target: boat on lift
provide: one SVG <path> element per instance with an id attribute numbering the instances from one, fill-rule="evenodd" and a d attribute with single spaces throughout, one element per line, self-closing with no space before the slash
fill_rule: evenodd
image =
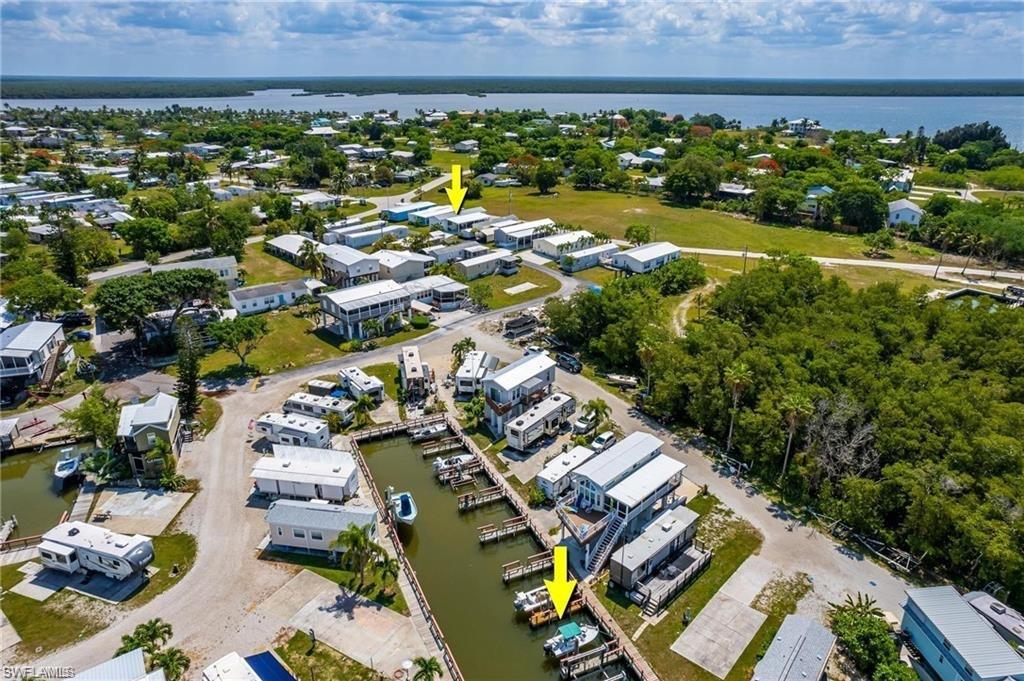
<path id="1" fill-rule="evenodd" d="M 556 635 L 548 639 L 544 644 L 545 654 L 559 658 L 577 653 L 597 640 L 599 632 L 598 627 L 593 625 L 580 625 L 575 622 L 570 622 L 559 627 Z"/>
<path id="2" fill-rule="evenodd" d="M 448 432 L 448 426 L 444 421 L 436 423 L 432 423 L 417 429 L 410 432 L 410 437 L 413 442 L 423 442 L 439 438 Z"/>
<path id="3" fill-rule="evenodd" d="M 461 454 L 450 457 L 438 457 L 433 462 L 433 470 L 436 472 L 443 469 L 454 467 L 460 468 L 473 462 L 477 458 L 472 454 Z"/>
<path id="4" fill-rule="evenodd" d="M 387 487 L 387 498 L 390 510 L 395 519 L 402 524 L 411 525 L 414 523 L 418 513 L 417 507 L 411 493 L 406 491 L 395 493 L 393 487 Z"/>
<path id="5" fill-rule="evenodd" d="M 53 472 L 53 486 L 59 490 L 63 490 L 71 483 L 79 478 L 82 474 L 81 468 L 82 458 L 80 454 L 76 453 L 74 447 L 68 447 L 60 450 L 60 457 L 55 464 Z"/>
<path id="6" fill-rule="evenodd" d="M 546 586 L 542 586 L 532 590 L 523 592 L 517 592 L 514 599 L 514 606 L 517 612 L 525 613 L 527 614 L 546 606 L 550 605 L 550 598 Z"/>

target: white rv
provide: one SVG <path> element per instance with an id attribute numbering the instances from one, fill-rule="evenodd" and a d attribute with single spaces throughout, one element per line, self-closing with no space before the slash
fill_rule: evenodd
<path id="1" fill-rule="evenodd" d="M 116 533 L 79 521 L 72 521 L 60 524 L 44 534 L 38 548 L 41 561 L 45 567 L 68 573 L 83 571 L 98 572 L 111 579 L 121 580 L 143 573 L 155 556 L 150 538 L 142 535 L 125 535 Z"/>

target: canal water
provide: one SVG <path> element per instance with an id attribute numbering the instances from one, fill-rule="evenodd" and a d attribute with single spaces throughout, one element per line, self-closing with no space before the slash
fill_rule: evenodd
<path id="1" fill-rule="evenodd" d="M 418 516 L 413 528 L 400 527 L 407 555 L 464 676 L 469 680 L 525 681 L 559 678 L 558 665 L 543 653 L 543 642 L 555 633 L 557 622 L 533 631 L 526 622 L 516 621 L 513 605 L 514 592 L 542 585 L 545 575 L 539 574 L 506 586 L 501 581 L 501 565 L 538 553 L 543 549 L 529 533 L 485 546 L 479 545 L 477 527 L 490 523 L 497 524 L 515 514 L 510 506 L 499 502 L 464 514 L 457 511 L 455 494 L 449 487 L 438 484 L 433 476 L 430 459 L 424 460 L 417 445 L 403 437 L 359 445 L 383 498 L 386 486 L 393 486 L 396 492 L 411 491 L 418 507 Z M 582 616 L 572 615 L 573 621 L 584 623 Z"/>
<path id="2" fill-rule="evenodd" d="M 37 535 L 47 531 L 56 525 L 65 511 L 70 511 L 78 492 L 77 484 L 68 487 L 65 491 L 58 493 L 52 488 L 52 475 L 54 466 L 60 455 L 60 446 L 37 451 L 9 455 L 0 462 L 0 514 L 5 521 L 13 514 L 17 517 L 19 525 L 12 537 L 21 537 Z M 86 451 L 90 449 L 87 445 L 79 445 L 77 451 Z"/>

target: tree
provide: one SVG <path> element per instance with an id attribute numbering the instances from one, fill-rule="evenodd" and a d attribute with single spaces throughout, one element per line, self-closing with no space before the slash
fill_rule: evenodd
<path id="1" fill-rule="evenodd" d="M 683 203 L 692 202 L 716 191 L 720 180 L 720 173 L 714 162 L 705 157 L 689 153 L 672 166 L 666 176 L 664 185 L 666 190 L 675 201 Z"/>
<path id="2" fill-rule="evenodd" d="M 559 178 L 559 174 L 557 166 L 551 162 L 541 162 L 537 167 L 534 178 L 537 187 L 541 194 L 545 194 L 549 193 L 551 189 L 557 185 Z"/>
<path id="3" fill-rule="evenodd" d="M 358 573 L 359 577 L 357 591 L 361 591 L 364 587 L 366 570 L 372 560 L 376 559 L 384 551 L 370 539 L 365 529 L 351 522 L 348 527 L 340 532 L 330 544 L 330 548 L 342 551 L 341 561 L 350 571 Z"/>
<path id="4" fill-rule="evenodd" d="M 77 308 L 81 302 L 82 294 L 80 290 L 69 285 L 49 272 L 42 272 L 21 278 L 6 287 L 6 293 L 10 298 L 12 310 L 25 315 L 48 315 L 59 311 Z"/>
<path id="5" fill-rule="evenodd" d="M 325 415 L 323 419 L 328 426 L 329 431 L 332 433 L 340 433 L 344 427 L 344 423 L 341 415 L 335 412 L 330 412 Z"/>
<path id="6" fill-rule="evenodd" d="M 99 174 L 90 176 L 87 180 L 87 186 L 98 198 L 121 198 L 127 193 L 128 189 L 127 185 L 123 182 L 107 174 Z"/>
<path id="7" fill-rule="evenodd" d="M 611 411 L 609 406 L 602 398 L 595 398 L 588 401 L 584 406 L 584 412 L 596 417 L 596 422 L 602 422 L 608 417 Z"/>
<path id="8" fill-rule="evenodd" d="M 141 647 L 150 659 L 158 653 L 164 644 L 172 638 L 173 634 L 172 626 L 160 618 L 154 618 L 137 626 L 131 634 L 122 635 L 122 646 L 114 653 L 116 657 Z"/>
<path id="9" fill-rule="evenodd" d="M 894 248 L 896 244 L 895 239 L 891 230 L 886 227 L 878 231 L 868 234 L 864 240 L 865 244 L 869 249 L 869 255 L 875 257 L 884 253 L 888 250 Z"/>
<path id="10" fill-rule="evenodd" d="M 54 270 L 59 277 L 72 286 L 79 286 L 82 282 L 79 258 L 71 229 L 61 222 L 56 227 L 56 233 L 51 236 L 49 243 L 49 249 L 53 259 Z"/>
<path id="11" fill-rule="evenodd" d="M 199 377 L 201 360 L 203 353 L 203 347 L 194 324 L 188 319 L 179 324 L 176 340 L 178 360 L 178 376 L 176 382 L 176 389 L 181 416 L 187 420 L 194 418 L 200 407 Z"/>
<path id="12" fill-rule="evenodd" d="M 361 394 L 355 401 L 353 408 L 356 424 L 361 427 L 368 425 L 370 421 L 370 414 L 376 407 L 376 403 L 373 398 L 366 394 Z"/>
<path id="13" fill-rule="evenodd" d="M 861 232 L 868 232 L 877 230 L 883 227 L 887 218 L 888 210 L 883 191 L 876 183 L 862 180 L 851 180 L 842 184 L 832 196 L 832 201 L 839 216 L 844 224 L 857 227 Z"/>
<path id="14" fill-rule="evenodd" d="M 485 401 L 481 395 L 475 395 L 463 405 L 463 412 L 468 421 L 468 427 L 472 430 L 476 429 L 485 413 Z"/>
<path id="15" fill-rule="evenodd" d="M 77 406 L 64 412 L 61 418 L 62 424 L 74 433 L 99 443 L 103 446 L 110 447 L 115 443 L 120 407 L 118 398 L 107 398 L 101 387 L 97 386 L 92 389 Z"/>
<path id="16" fill-rule="evenodd" d="M 312 278 L 318 278 L 324 272 L 324 255 L 315 241 L 304 241 L 298 253 L 298 262 L 301 268 L 309 271 Z"/>
<path id="17" fill-rule="evenodd" d="M 475 350 L 476 344 L 474 340 L 468 336 L 456 342 L 452 347 L 453 361 L 453 367 L 459 367 L 464 361 L 469 352 Z"/>
<path id="18" fill-rule="evenodd" d="M 780 405 L 786 422 L 787 430 L 786 448 L 780 477 L 785 477 L 790 457 L 793 440 L 799 427 L 813 412 L 813 406 L 810 399 L 800 394 L 791 392 L 786 394 Z"/>
<path id="19" fill-rule="evenodd" d="M 248 369 L 247 357 L 254 351 L 269 332 L 266 320 L 258 315 L 251 315 L 222 320 L 209 325 L 206 330 L 220 345 L 238 357 L 243 370 Z"/>
<path id="20" fill-rule="evenodd" d="M 167 681 L 180 681 L 191 665 L 191 660 L 182 650 L 172 647 L 155 654 L 152 659 L 152 667 L 162 669 Z"/>
<path id="21" fill-rule="evenodd" d="M 731 451 L 735 418 L 738 407 L 739 399 L 743 391 L 752 383 L 753 374 L 749 367 L 743 362 L 736 362 L 725 369 L 724 376 L 726 384 L 730 391 L 731 403 L 729 425 L 726 449 L 727 454 Z"/>
<path id="22" fill-rule="evenodd" d="M 488 306 L 488 301 L 493 297 L 493 290 L 491 285 L 485 282 L 476 282 L 469 285 L 468 295 L 472 303 L 477 307 L 484 308 Z"/>
<path id="23" fill-rule="evenodd" d="M 380 320 L 371 318 L 363 322 L 362 326 L 368 338 L 374 338 L 378 336 L 382 333 L 384 327 Z"/>
<path id="24" fill-rule="evenodd" d="M 442 667 L 438 660 L 434 657 L 427 658 L 420 656 L 413 659 L 413 662 L 417 670 L 413 677 L 413 681 L 433 681 L 444 676 Z"/>
<path id="25" fill-rule="evenodd" d="M 389 591 L 392 589 L 400 574 L 401 566 L 397 559 L 393 558 L 382 551 L 376 567 L 377 575 L 385 592 Z"/>
<path id="26" fill-rule="evenodd" d="M 650 242 L 652 238 L 653 231 L 651 227 L 647 225 L 638 224 L 634 224 L 627 227 L 625 233 L 625 239 L 634 245 L 637 246 Z"/>
<path id="27" fill-rule="evenodd" d="M 118 225 L 118 232 L 126 243 L 131 247 L 134 257 L 139 258 L 145 257 L 147 253 L 154 251 L 162 255 L 168 253 L 173 249 L 174 243 L 169 224 L 162 219 L 141 217 Z"/>

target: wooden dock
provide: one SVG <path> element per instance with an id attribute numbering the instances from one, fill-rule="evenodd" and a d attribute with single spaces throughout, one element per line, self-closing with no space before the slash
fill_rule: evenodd
<path id="1" fill-rule="evenodd" d="M 458 450 L 463 448 L 462 440 L 459 436 L 455 436 L 436 441 L 427 443 L 423 445 L 422 454 L 423 458 L 428 458 L 452 451 Z"/>
<path id="2" fill-rule="evenodd" d="M 468 485 L 476 485 L 476 477 L 472 474 L 463 474 L 450 480 L 450 486 L 453 491 L 458 491 L 459 489 Z"/>
<path id="3" fill-rule="evenodd" d="M 510 537 L 516 536 L 530 530 L 528 519 L 522 516 L 517 517 L 504 520 L 500 526 L 496 526 L 493 524 L 488 524 L 478 528 L 479 540 L 483 544 L 501 540 Z"/>
<path id="4" fill-rule="evenodd" d="M 447 422 L 446 418 L 442 415 L 435 415 L 418 419 L 383 425 L 355 432 L 352 437 L 354 441 L 359 442 L 386 438 L 395 435 L 402 434 L 430 424 L 443 421 Z"/>
<path id="5" fill-rule="evenodd" d="M 466 493 L 458 497 L 458 508 L 459 512 L 475 509 L 492 503 L 505 501 L 504 491 L 498 486 L 494 486 L 485 489 Z"/>
<path id="6" fill-rule="evenodd" d="M 449 466 L 439 469 L 435 473 L 440 483 L 445 484 L 460 477 L 465 474 L 471 475 L 482 470 L 482 464 L 477 460 L 465 464 Z"/>
<path id="7" fill-rule="evenodd" d="M 523 578 L 549 569 L 553 567 L 553 553 L 551 550 L 528 557 L 525 561 L 513 561 L 502 566 L 502 582 L 507 583 L 514 580 Z"/>
<path id="8" fill-rule="evenodd" d="M 550 622 L 559 620 L 560 618 L 557 612 L 552 606 L 535 612 L 530 615 L 529 620 L 530 626 L 535 628 L 541 626 Z M 585 604 L 582 596 L 576 595 L 567 607 L 567 612 L 571 614 L 575 614 L 583 609 Z"/>
<path id="9" fill-rule="evenodd" d="M 592 650 L 577 654 L 564 659 L 560 663 L 560 671 L 563 679 L 575 679 L 593 672 L 605 666 L 619 661 L 623 656 L 623 650 L 617 643 L 613 641 Z"/>

